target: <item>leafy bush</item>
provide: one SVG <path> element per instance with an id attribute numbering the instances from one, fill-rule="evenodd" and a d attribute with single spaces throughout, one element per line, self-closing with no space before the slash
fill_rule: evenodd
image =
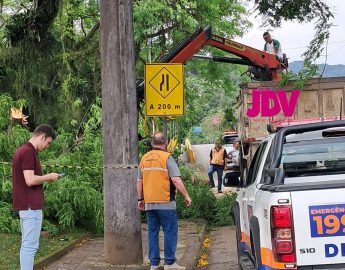
<path id="1" fill-rule="evenodd" d="M 232 217 L 231 212 L 234 201 L 236 200 L 237 194 L 233 193 L 231 194 L 226 194 L 218 199 L 217 198 L 216 209 L 216 213 L 213 220 L 214 224 L 218 226 L 233 225 L 234 223 L 232 219 Z"/>
<path id="2" fill-rule="evenodd" d="M 58 235 L 59 230 L 57 226 L 45 218 L 43 218 L 42 226 L 42 230 L 44 231 L 48 231 L 53 235 L 55 236 Z"/>
<path id="3" fill-rule="evenodd" d="M 45 205 L 44 212 L 46 217 L 53 220 L 57 220 L 61 229 L 64 230 L 68 230 L 72 229 L 76 226 L 88 228 L 100 233 L 103 229 L 103 198 L 102 193 L 92 188 L 90 179 L 77 180 L 67 176 L 66 177 L 52 184 L 45 185 Z"/>
<path id="4" fill-rule="evenodd" d="M 19 233 L 20 231 L 20 225 L 18 216 L 11 211 L 11 204 L 4 202 L 0 202 L 0 233 Z"/>
<path id="5" fill-rule="evenodd" d="M 236 198 L 237 194 L 227 194 L 217 199 L 212 192 L 209 187 L 207 183 L 201 181 L 196 178 L 193 171 L 186 166 L 180 166 L 180 172 L 187 190 L 192 200 L 192 204 L 190 208 L 186 208 L 182 195 L 179 193 L 176 200 L 177 204 L 177 211 L 179 218 L 194 219 L 198 218 L 202 218 L 206 219 L 209 224 L 219 226 L 229 225 L 233 224 L 231 213 L 232 206 Z M 193 182 L 189 181 L 193 178 L 197 179 Z"/>
<path id="6" fill-rule="evenodd" d="M 192 178 L 193 173 L 191 169 L 184 165 L 179 164 L 179 169 L 181 174 L 181 178 L 184 180 L 191 180 Z"/>
<path id="7" fill-rule="evenodd" d="M 1 181 L 0 190 L 0 201 L 3 202 L 11 203 L 12 201 L 12 182 L 7 180 L 2 181 L 0 180 Z"/>
<path id="8" fill-rule="evenodd" d="M 192 204 L 190 208 L 186 208 L 183 198 L 179 193 L 176 200 L 177 204 L 177 211 L 179 218 L 192 218 L 190 219 L 202 218 L 206 219 L 208 222 L 212 222 L 216 213 L 216 198 L 207 185 L 198 183 L 193 184 L 189 181 L 184 181 L 184 183 L 190 196 L 192 200 Z"/>

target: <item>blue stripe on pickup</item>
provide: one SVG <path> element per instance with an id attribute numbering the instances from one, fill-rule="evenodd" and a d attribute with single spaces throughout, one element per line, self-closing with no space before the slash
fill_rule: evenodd
<path id="1" fill-rule="evenodd" d="M 246 249 L 246 243 L 244 242 L 240 242 L 239 244 L 239 248 L 243 251 L 247 250 Z"/>
<path id="2" fill-rule="evenodd" d="M 278 270 L 276 268 L 272 268 L 268 266 L 264 265 L 261 265 L 259 269 L 260 270 Z"/>

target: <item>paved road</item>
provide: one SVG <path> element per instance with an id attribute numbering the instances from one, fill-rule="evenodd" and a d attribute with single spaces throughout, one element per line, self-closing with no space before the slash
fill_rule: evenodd
<path id="1" fill-rule="evenodd" d="M 192 148 L 194 152 L 196 159 L 196 163 L 202 166 L 203 170 L 204 168 L 206 173 L 208 168 L 209 162 L 209 157 L 210 151 L 214 145 L 212 144 L 202 144 L 200 145 L 192 145 Z"/>

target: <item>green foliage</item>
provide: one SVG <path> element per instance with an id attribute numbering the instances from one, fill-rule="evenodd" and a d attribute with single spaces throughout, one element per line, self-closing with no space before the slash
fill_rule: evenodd
<path id="1" fill-rule="evenodd" d="M 5 92 L 16 98 L 23 97 L 31 102 L 28 106 L 30 123 L 32 127 L 45 122 L 68 132 L 74 131 L 81 132 L 76 126 L 83 121 L 90 107 L 101 94 L 99 35 L 99 8 L 98 1 L 51 0 L 34 2 L 26 0 L 19 1 L 5 1 L 4 5 L 13 9 L 16 14 L 3 14 L 4 26 L 0 31 L 0 37 L 14 42 L 2 42 L 0 53 L 0 93 Z M 142 78 L 144 63 L 148 62 L 149 47 L 151 46 L 152 61 L 155 62 L 167 53 L 198 26 L 211 25 L 214 33 L 231 38 L 242 33 L 249 24 L 245 15 L 245 10 L 240 1 L 215 0 L 211 1 L 178 0 L 173 2 L 165 0 L 135 0 L 133 4 L 136 73 Z M 208 100 L 204 95 L 199 98 L 197 88 L 204 88 L 204 81 L 217 87 L 207 87 L 211 97 L 220 90 L 230 96 L 235 96 L 238 90 L 234 85 L 238 82 L 239 72 L 231 65 L 200 61 L 190 61 L 186 69 L 187 74 L 195 77 L 193 87 L 186 87 L 186 116 L 175 121 L 178 127 L 177 138 L 183 139 L 191 126 L 199 123 L 207 111 L 203 110 L 203 100 Z M 225 52 L 204 48 L 203 53 L 211 52 L 220 55 L 225 55 Z M 217 102 L 216 106 L 221 112 L 225 107 Z M 226 99 L 211 99 L 226 102 Z M 139 97 L 144 95 L 140 92 Z"/>
<path id="2" fill-rule="evenodd" d="M 184 183 L 190 196 L 192 200 L 192 206 L 186 209 L 183 198 L 179 193 L 176 200 L 177 206 L 177 211 L 179 218 L 191 219 L 202 218 L 206 219 L 208 222 L 212 223 L 214 219 L 216 212 L 216 198 L 211 191 L 208 185 L 199 183 L 193 184 L 189 181 L 185 180 Z"/>
<path id="3" fill-rule="evenodd" d="M 51 25 L 58 12 L 59 8 L 60 0 L 47 0 L 43 1 L 35 1 L 35 3 L 31 5 L 24 5 L 22 2 L 20 13 L 13 14 L 8 20 L 5 26 L 5 36 L 8 41 L 12 46 L 16 46 L 23 40 L 29 40 L 35 42 L 40 42 L 44 39 L 48 29 Z"/>
<path id="4" fill-rule="evenodd" d="M 42 231 L 46 231 L 50 232 L 53 236 L 57 236 L 59 231 L 58 227 L 45 218 L 44 217 L 42 224 Z"/>
<path id="5" fill-rule="evenodd" d="M 206 116 L 200 125 L 202 128 L 202 133 L 200 134 L 193 134 L 190 129 L 188 136 L 192 144 L 202 144 L 206 143 L 207 144 L 213 144 L 215 140 L 221 138 L 222 134 L 223 127 L 220 126 L 213 123 L 213 117 L 215 116 L 219 116 L 219 114 L 215 115 L 209 116 Z"/>
<path id="6" fill-rule="evenodd" d="M 146 153 L 148 152 L 151 147 L 151 143 L 150 141 L 152 140 L 148 139 L 142 139 L 144 140 L 140 140 L 138 143 L 139 160 L 141 160 L 142 156 Z"/>
<path id="7" fill-rule="evenodd" d="M 215 225 L 220 226 L 233 225 L 234 223 L 232 219 L 232 213 L 231 215 L 232 208 L 237 196 L 237 194 L 233 193 L 231 194 L 226 194 L 218 199 L 217 198 L 216 207 L 216 213 L 213 222 Z"/>
<path id="8" fill-rule="evenodd" d="M 184 117 L 176 120 L 178 124 L 178 130 L 179 138 L 183 138 L 187 136 L 191 139 L 192 143 L 200 143 L 213 141 L 224 127 L 216 126 L 213 123 L 213 117 L 221 115 L 223 111 L 231 110 L 231 104 L 235 103 L 235 97 L 238 95 L 239 87 L 235 85 L 233 81 L 229 82 L 223 78 L 221 78 L 214 82 L 210 82 L 203 78 L 201 74 L 199 75 L 194 75 L 186 78 L 186 85 L 187 89 L 186 96 L 186 113 Z M 234 68 L 227 65 L 219 64 L 219 68 L 217 67 L 215 72 L 217 72 L 218 76 L 235 76 L 237 72 Z M 197 125 L 203 127 L 203 133 L 198 135 L 191 133 L 191 127 Z M 229 72 L 222 75 L 222 69 Z M 209 70 L 204 67 L 199 70 Z M 229 125 L 228 121 L 225 125 Z"/>
<path id="9" fill-rule="evenodd" d="M 192 170 L 188 167 L 184 165 L 180 164 L 179 163 L 179 168 L 181 176 L 182 179 L 191 180 L 193 175 L 193 174 Z"/>
<path id="10" fill-rule="evenodd" d="M 185 0 L 180 0 L 172 2 L 167 0 L 136 0 L 134 3 L 134 35 L 136 51 L 137 51 L 136 59 L 141 59 L 137 63 L 138 70 L 141 78 L 143 74 L 143 64 L 148 61 L 149 42 L 152 49 L 152 61 L 155 62 L 174 47 L 189 33 L 193 32 L 198 25 L 202 26 L 211 25 L 216 33 L 227 36 L 240 35 L 245 27 L 250 25 L 244 16 L 245 10 L 238 0 L 231 1 L 219 0 L 210 1 L 202 0 L 197 1 Z"/>
<path id="11" fill-rule="evenodd" d="M 8 203 L 4 202 L 0 202 L 0 233 L 16 233 L 20 232 L 20 228 L 19 219 L 15 217 L 11 210 L 11 205 Z"/>
<path id="12" fill-rule="evenodd" d="M 229 225 L 233 224 L 231 216 L 231 212 L 232 206 L 236 198 L 237 194 L 226 195 L 221 197 L 217 199 L 211 191 L 208 184 L 202 182 L 197 180 L 192 183 L 191 178 L 195 177 L 190 169 L 186 167 L 180 167 L 182 177 L 185 185 L 190 196 L 192 200 L 192 204 L 190 208 L 186 208 L 183 198 L 179 192 L 176 200 L 178 217 L 188 219 L 205 218 L 210 225 L 221 226 Z"/>
<path id="13" fill-rule="evenodd" d="M 282 73 L 282 79 L 279 83 L 280 88 L 289 84 L 291 80 L 295 80 L 294 84 L 293 85 L 293 89 L 297 89 L 301 91 L 303 90 L 304 86 L 308 81 L 310 79 L 314 78 L 317 74 L 317 65 L 313 64 L 309 62 L 304 62 L 303 66 L 300 72 L 296 75 L 292 72 Z"/>
<path id="14" fill-rule="evenodd" d="M 177 162 L 179 159 L 179 158 L 183 152 L 182 153 L 180 145 L 176 145 L 176 146 L 171 154 L 175 161 Z"/>
<path id="15" fill-rule="evenodd" d="M 179 193 L 176 200 L 177 204 L 177 211 L 179 218 L 189 219 L 204 218 L 210 225 L 221 226 L 229 225 L 233 224 L 231 213 L 232 206 L 236 198 L 236 194 L 229 195 L 225 195 L 217 199 L 211 191 L 207 184 L 202 184 L 197 182 L 193 184 L 188 181 L 184 181 L 185 185 L 190 196 L 192 200 L 192 206 L 186 209 L 183 198 Z"/>
<path id="16" fill-rule="evenodd" d="M 224 130 L 227 129 L 236 129 L 237 123 L 238 122 L 237 118 L 235 114 L 235 108 L 233 107 L 229 107 L 225 109 L 224 114 L 222 121 L 222 126 Z"/>
<path id="17" fill-rule="evenodd" d="M 102 153 L 101 112 L 100 101 L 98 98 L 93 105 L 89 108 L 85 122 L 80 123 L 83 133 L 76 131 L 78 135 L 77 138 L 73 139 L 73 134 L 59 130 L 57 139 L 52 143 L 47 151 L 40 152 L 40 157 L 43 164 L 50 164 L 51 166 L 43 167 L 44 173 L 65 171 L 66 177 L 53 184 L 45 184 L 45 217 L 50 219 L 53 223 L 44 220 L 43 229 L 51 231 L 54 235 L 59 230 L 65 231 L 73 228 L 76 226 L 88 228 L 98 232 L 103 231 L 103 208 L 102 185 Z M 0 100 L 2 105 L 0 113 L 0 118 L 3 123 L 2 130 L 0 128 L 0 147 L 2 150 L 0 156 L 0 161 L 10 161 L 15 150 L 30 138 L 29 132 L 18 125 L 13 125 L 8 121 L 9 109 L 16 103 L 7 95 L 0 95 Z M 0 201 L 6 203 L 5 207 L 1 208 L 2 218 L 0 222 L 3 226 L 3 231 L 9 231 L 10 226 L 19 221 L 12 214 L 10 208 L 12 188 L 11 177 L 11 166 L 7 165 L 0 165 Z M 60 168 L 61 165 L 66 165 L 73 166 L 72 170 L 66 167 Z M 13 226 L 15 232 L 17 227 Z M 54 222 L 59 225 L 53 225 Z"/>
<path id="18" fill-rule="evenodd" d="M 1 96 L 0 94 L 0 130 L 2 130 L 8 126 L 10 121 L 10 109 L 13 108 L 21 108 L 27 104 L 26 100 L 20 99 L 16 101 L 12 99 L 10 95 L 6 94 L 2 94 Z"/>
<path id="19" fill-rule="evenodd" d="M 10 117 L 10 108 L 20 108 L 26 104 L 26 101 L 22 99 L 15 101 L 7 94 L 0 95 L 0 161 L 10 161 L 12 157 L 14 150 L 28 139 L 29 133 L 27 130 L 22 128 L 18 125 L 11 122 Z"/>
<path id="20" fill-rule="evenodd" d="M 69 177 L 64 177 L 64 178 L 52 184 L 47 184 L 45 187 L 45 206 L 44 210 L 45 216 L 49 219 L 57 219 L 62 230 L 68 230 L 73 229 L 75 226 L 88 228 L 100 233 L 103 229 L 103 205 L 102 194 L 96 190 L 92 188 L 90 179 L 76 180 Z"/>
<path id="21" fill-rule="evenodd" d="M 76 130 L 77 135 L 75 139 L 71 141 L 71 134 L 61 131 L 58 137 L 51 145 L 49 150 L 42 153 L 42 158 L 46 160 L 48 164 L 54 164 L 51 168 L 48 167 L 46 172 L 57 171 L 55 165 L 66 165 L 78 167 L 79 169 L 63 167 L 60 170 L 65 172 L 66 176 L 55 183 L 45 185 L 45 191 L 46 203 L 45 212 L 50 220 L 57 220 L 60 229 L 64 231 L 74 228 L 75 226 L 88 228 L 98 232 L 103 231 L 103 202 L 102 167 L 103 163 L 102 148 L 102 134 L 101 130 L 102 118 L 100 99 L 96 99 L 95 103 L 90 106 L 85 122 L 79 124 L 83 131 L 82 135 Z"/>
<path id="22" fill-rule="evenodd" d="M 11 176 L 8 172 L 8 174 L 3 173 L 2 176 L 0 190 L 0 202 L 12 203 L 12 187 Z M 2 170 L 2 174 L 3 172 L 5 170 Z"/>
<path id="23" fill-rule="evenodd" d="M 72 129 L 71 122 L 80 121 L 83 116 L 83 112 L 88 109 L 100 92 L 100 62 L 97 31 L 99 23 L 98 1 L 64 1 L 60 8 L 61 0 L 36 1 L 32 4 L 24 1 L 9 1 L 4 5 L 13 9 L 16 13 L 4 15 L 5 20 L 4 27 L 0 29 L 0 38 L 6 39 L 11 42 L 3 42 L 0 57 L 0 93 L 5 92 L 16 98 L 23 97 L 30 101 L 29 108 L 29 119 L 32 126 L 45 122 L 68 131 Z M 74 106 L 76 99 L 80 99 L 81 103 L 78 107 Z M 58 12 L 59 10 L 62 16 L 57 17 Z M 53 114 L 52 111 L 60 112 Z"/>
<path id="24" fill-rule="evenodd" d="M 316 65 L 309 62 L 304 62 L 304 64 L 301 70 L 297 75 L 296 81 L 293 86 L 294 88 L 299 90 L 302 91 L 304 86 L 308 81 L 309 79 L 314 78 L 317 73 L 317 67 Z"/>
<path id="25" fill-rule="evenodd" d="M 299 22 L 307 22 L 315 19 L 316 18 L 324 18 L 324 19 L 332 17 L 329 6 L 322 1 L 317 0 L 297 1 L 282 0 L 262 1 L 255 0 L 256 6 L 260 13 L 266 16 L 268 23 L 276 27 L 280 26 L 283 20 L 296 20 Z"/>
<path id="26" fill-rule="evenodd" d="M 296 77 L 296 75 L 291 71 L 286 70 L 288 71 L 281 73 L 281 79 L 278 83 L 279 88 L 280 87 L 283 87 L 289 84 L 291 80 L 295 79 Z"/>

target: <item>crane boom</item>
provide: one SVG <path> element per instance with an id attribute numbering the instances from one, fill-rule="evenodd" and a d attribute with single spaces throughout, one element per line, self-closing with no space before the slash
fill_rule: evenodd
<path id="1" fill-rule="evenodd" d="M 275 81 L 280 80 L 280 73 L 289 66 L 286 57 L 281 61 L 274 55 L 231 40 L 214 34 L 212 34 L 212 28 L 208 26 L 203 29 L 199 28 L 192 34 L 181 41 L 177 47 L 158 61 L 161 63 L 184 63 L 195 56 L 197 58 L 209 59 L 215 61 L 245 65 L 249 66 L 248 71 L 254 80 L 263 81 Z M 210 46 L 229 53 L 240 58 L 231 58 L 220 56 L 205 56 L 195 55 L 198 51 L 205 46 Z M 145 81 L 141 80 L 137 84 L 137 92 L 138 96 L 141 96 Z"/>
<path id="2" fill-rule="evenodd" d="M 251 47 L 234 41 L 217 35 L 212 34 L 211 26 L 208 26 L 203 29 L 197 29 L 193 34 L 182 41 L 179 46 L 166 56 L 162 58 L 160 62 L 173 63 L 184 63 L 191 58 L 202 48 L 206 45 L 217 48 L 226 52 L 230 53 L 239 57 L 246 61 L 237 61 L 241 64 L 245 64 L 256 68 L 258 73 L 254 79 L 261 80 L 270 80 L 275 81 L 280 79 L 279 73 L 284 69 L 287 68 L 287 62 L 283 63 L 277 59 L 275 55 Z M 221 57 L 217 57 L 221 59 L 220 62 L 227 62 Z M 260 78 L 260 70 L 264 73 Z M 232 63 L 235 61 L 227 61 Z"/>

